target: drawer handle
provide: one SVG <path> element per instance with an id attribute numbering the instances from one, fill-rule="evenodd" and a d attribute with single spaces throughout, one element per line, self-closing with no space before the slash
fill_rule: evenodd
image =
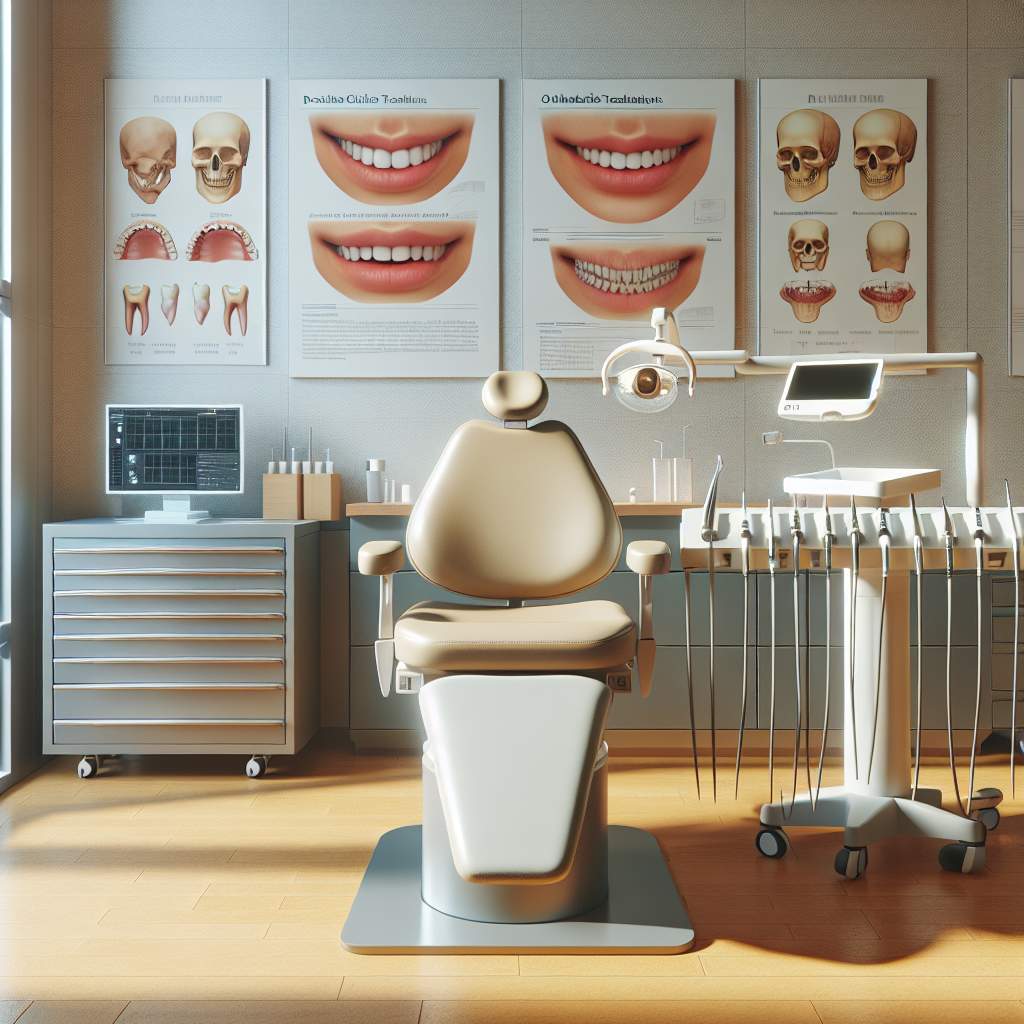
<path id="1" fill-rule="evenodd" d="M 285 592 L 281 590 L 234 590 L 213 589 L 209 590 L 180 590 L 176 591 L 146 590 L 55 590 L 53 594 L 54 598 L 86 597 L 106 597 L 129 598 L 141 597 L 202 598 L 214 599 L 219 598 L 285 598 Z"/>
<path id="2" fill-rule="evenodd" d="M 53 659 L 55 664 L 84 664 L 88 665 L 137 664 L 171 665 L 179 664 L 262 665 L 284 665 L 284 658 L 242 657 L 196 657 L 136 657 L 84 658 L 58 657 Z"/>
<path id="3" fill-rule="evenodd" d="M 53 615 L 54 620 L 67 621 L 121 621 L 144 620 L 257 621 L 283 621 L 286 615 L 280 612 L 125 612 L 123 613 L 57 613 Z"/>
<path id="4" fill-rule="evenodd" d="M 105 683 L 53 684 L 53 689 L 63 691 L 130 691 L 134 692 L 151 690 L 158 691 L 222 691 L 227 692 L 270 691 L 284 690 L 286 686 L 282 683 L 191 683 L 153 682 L 129 683 Z"/>
<path id="5" fill-rule="evenodd" d="M 283 643 L 285 638 L 280 634 L 208 634 L 182 633 L 160 634 L 126 634 L 58 634 L 54 636 L 54 641 L 98 641 L 103 642 L 126 641 L 151 641 L 155 642 L 168 641 L 183 641 L 187 642 L 200 641 L 228 642 L 237 641 L 246 641 Z"/>
<path id="6" fill-rule="evenodd" d="M 53 547 L 53 555 L 92 555 L 177 554 L 214 555 L 284 555 L 284 548 L 272 546 L 256 547 L 191 547 L 159 546 L 142 546 L 138 547 Z"/>
<path id="7" fill-rule="evenodd" d="M 283 719 L 53 719 L 54 726 L 100 727 L 113 726 L 236 726 L 240 727 L 253 726 L 281 726 L 285 724 Z"/>
<path id="8" fill-rule="evenodd" d="M 265 577 L 270 576 L 279 577 L 284 575 L 284 569 L 252 569 L 228 567 L 220 568 L 185 568 L 159 567 L 161 568 L 67 569 L 54 569 L 54 576 L 115 577 L 120 576 L 147 577 L 213 576 L 218 577 Z"/>

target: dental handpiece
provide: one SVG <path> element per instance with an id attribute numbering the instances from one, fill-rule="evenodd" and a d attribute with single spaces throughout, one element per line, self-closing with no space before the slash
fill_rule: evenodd
<path id="1" fill-rule="evenodd" d="M 891 562 L 891 535 L 888 522 L 888 510 L 883 508 L 879 514 L 878 542 L 881 556 L 881 594 L 874 702 L 872 734 L 867 772 L 867 782 L 870 783 L 877 737 L 881 691 L 881 686 L 887 588 Z"/>
<path id="2" fill-rule="evenodd" d="M 741 572 L 743 580 L 743 621 L 742 668 L 740 720 L 736 755 L 734 799 L 738 799 L 738 795 L 747 708 L 748 680 L 749 599 L 750 553 L 752 535 L 744 491 L 741 496 L 740 556 L 741 560 Z"/>
<path id="3" fill-rule="evenodd" d="M 790 815 L 795 807 L 803 719 L 802 696 L 800 628 L 799 599 L 800 554 L 803 535 L 798 509 L 795 504 L 792 511 L 791 533 L 794 633 L 795 694 L 796 698 L 791 803 L 790 801 Z"/>
<path id="4" fill-rule="evenodd" d="M 691 638 L 691 622 L 690 609 L 691 603 L 689 570 L 684 567 L 683 572 L 683 601 L 685 657 L 692 757 L 695 779 L 697 800 L 701 799 L 700 771 L 694 708 Z"/>
<path id="5" fill-rule="evenodd" d="M 968 793 L 966 810 L 968 817 L 971 813 L 975 789 L 975 773 L 982 687 L 982 667 L 983 655 L 982 644 L 983 632 L 982 597 L 984 562 L 984 546 L 986 535 L 981 511 L 979 507 L 975 507 L 975 528 L 973 535 L 976 563 L 976 695 L 969 765 Z"/>
<path id="6" fill-rule="evenodd" d="M 854 498 L 851 495 L 851 519 L 850 534 L 851 556 L 851 585 L 849 615 L 849 648 L 847 653 L 849 682 L 849 697 L 855 781 L 859 779 L 858 734 L 856 716 L 856 690 L 854 681 L 856 640 L 856 605 L 860 568 L 860 547 L 863 537 L 860 527 Z"/>
<path id="7" fill-rule="evenodd" d="M 915 750 L 911 800 L 917 799 L 921 761 L 921 753 L 923 660 L 923 534 L 916 504 L 915 496 L 911 493 L 910 500 L 913 524 L 913 547 L 917 612 L 916 629 L 917 651 Z"/>
<path id="8" fill-rule="evenodd" d="M 826 749 L 829 720 L 830 700 L 831 632 L 831 592 L 832 550 L 835 539 L 830 512 L 826 501 L 824 509 L 823 555 L 825 583 L 825 609 L 826 631 L 824 706 L 821 743 L 818 759 L 816 785 L 812 803 L 812 811 L 816 806 L 822 783 L 824 757 Z"/>
<path id="9" fill-rule="evenodd" d="M 778 558 L 774 530 L 774 512 L 772 500 L 768 500 L 766 531 L 770 594 L 770 692 L 768 762 L 769 794 L 769 803 L 774 799 L 774 745 L 776 698 L 776 573 L 778 566 Z"/>
<path id="10" fill-rule="evenodd" d="M 719 454 L 716 459 L 715 468 L 705 501 L 701 538 L 707 543 L 707 562 L 709 601 L 709 666 L 708 679 L 710 708 L 711 764 L 713 801 L 717 802 L 717 755 L 715 701 L 715 586 L 714 543 L 718 536 L 715 524 L 718 482 L 723 469 L 723 458 Z"/>
<path id="11" fill-rule="evenodd" d="M 1010 740 L 1010 782 L 1011 796 L 1015 795 L 1016 718 L 1018 687 L 1018 670 L 1020 623 L 1020 579 L 1021 573 L 1020 540 L 1016 518 L 1011 499 L 1008 481 L 1004 479 L 1004 484 L 1011 535 L 1013 540 L 1013 549 L 1012 553 L 1014 577 L 1014 623 Z"/>
<path id="12" fill-rule="evenodd" d="M 947 594 L 945 687 L 946 691 L 947 721 L 947 738 L 948 756 L 954 792 L 961 814 L 966 814 L 959 786 L 953 739 L 951 699 L 952 606 L 952 586 L 954 570 L 954 549 L 956 538 L 955 528 L 944 499 L 941 500 L 944 519 L 944 542 L 946 570 Z"/>

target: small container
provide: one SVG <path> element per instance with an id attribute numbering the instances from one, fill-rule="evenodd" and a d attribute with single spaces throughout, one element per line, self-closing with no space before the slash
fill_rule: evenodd
<path id="1" fill-rule="evenodd" d="M 675 457 L 671 460 L 672 492 L 672 500 L 677 502 L 690 503 L 693 499 L 692 474 L 692 460 L 684 457 Z"/>
<path id="2" fill-rule="evenodd" d="M 664 442 L 656 439 L 655 444 L 659 446 L 659 455 L 652 458 L 652 500 L 656 502 L 674 501 L 672 490 L 672 460 L 664 456 Z"/>
<path id="3" fill-rule="evenodd" d="M 366 463 L 366 497 L 368 503 L 381 503 L 385 501 L 384 480 L 384 473 L 386 465 L 385 459 L 369 459 Z"/>
<path id="4" fill-rule="evenodd" d="M 412 489 L 410 484 L 403 483 L 401 486 L 401 502 L 404 504 L 411 504 L 412 500 Z"/>

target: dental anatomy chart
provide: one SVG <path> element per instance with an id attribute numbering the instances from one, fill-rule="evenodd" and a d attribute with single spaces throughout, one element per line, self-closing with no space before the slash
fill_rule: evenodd
<path id="1" fill-rule="evenodd" d="M 267 361 L 266 290 L 266 80 L 156 80 L 110 79 L 105 82 L 105 161 L 104 262 L 105 360 L 108 365 L 265 365 Z"/>
<path id="2" fill-rule="evenodd" d="M 759 317 L 759 352 L 763 355 L 926 352 L 928 348 L 927 309 L 927 80 L 769 80 L 759 80 Z"/>
<path id="3" fill-rule="evenodd" d="M 733 80 L 532 80 L 523 82 L 524 288 L 526 366 L 552 377 L 598 377 L 605 357 L 622 342 L 649 335 L 652 308 L 662 306 L 675 310 L 684 345 L 690 349 L 732 349 L 735 345 L 735 84 Z"/>
<path id="4" fill-rule="evenodd" d="M 1024 376 L 1024 79 L 1011 79 L 1009 99 L 1009 243 L 1009 373 L 1014 376 Z"/>
<path id="5" fill-rule="evenodd" d="M 290 83 L 289 327 L 292 377 L 483 377 L 499 367 L 499 136 L 498 81 L 486 79 L 446 80 L 346 80 L 294 81 Z"/>

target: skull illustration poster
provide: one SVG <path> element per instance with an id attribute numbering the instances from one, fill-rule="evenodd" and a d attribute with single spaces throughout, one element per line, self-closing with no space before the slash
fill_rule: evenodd
<path id="1" fill-rule="evenodd" d="M 266 295 L 266 80 L 146 80 L 112 79 L 105 82 L 105 355 L 108 365 L 264 365 L 267 360 Z"/>
<path id="2" fill-rule="evenodd" d="M 759 353 L 768 355 L 858 352 L 886 353 L 927 351 L 927 80 L 760 80 L 759 85 Z"/>
<path id="3" fill-rule="evenodd" d="M 499 366 L 499 125 L 497 80 L 442 80 L 292 81 L 290 95 L 290 197 L 289 214 L 290 374 L 303 377 L 484 377 Z"/>
<path id="4" fill-rule="evenodd" d="M 674 309 L 687 349 L 732 349 L 735 344 L 735 81 L 663 79 L 532 81 L 523 82 L 524 282 L 525 360 L 527 367 L 553 377 L 596 377 L 607 354 L 624 340 L 649 334 L 652 308 L 663 306 Z"/>
<path id="5" fill-rule="evenodd" d="M 1009 373 L 1014 376 L 1024 376 L 1024 79 L 1011 79 L 1009 83 L 1009 262 Z"/>

